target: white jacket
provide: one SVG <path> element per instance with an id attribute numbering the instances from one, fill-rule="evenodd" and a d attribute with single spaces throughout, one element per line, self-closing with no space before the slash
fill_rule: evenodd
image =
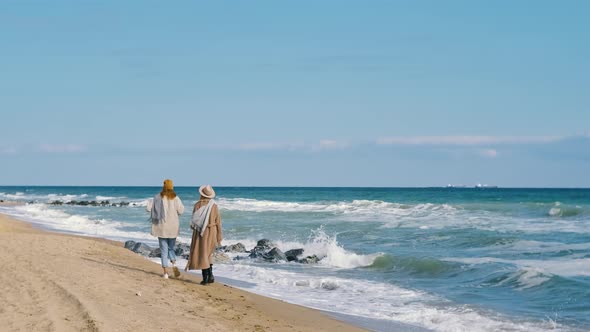
<path id="1" fill-rule="evenodd" d="M 158 237 L 165 238 L 176 238 L 179 234 L 179 217 L 184 211 L 184 206 L 178 196 L 171 200 L 166 197 L 163 197 L 164 208 L 165 214 L 165 218 L 159 223 L 152 223 L 151 235 Z M 151 212 L 152 207 L 153 203 L 153 199 L 148 201 L 146 208 L 147 212 Z"/>

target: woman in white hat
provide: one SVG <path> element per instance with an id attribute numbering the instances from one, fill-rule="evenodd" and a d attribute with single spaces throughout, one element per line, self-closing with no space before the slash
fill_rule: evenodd
<path id="1" fill-rule="evenodd" d="M 221 216 L 217 205 L 213 199 L 216 193 L 210 185 L 204 185 L 199 188 L 200 198 L 194 206 L 193 213 L 191 220 L 191 226 L 193 232 L 189 256 L 187 264 L 186 270 L 196 270 L 201 269 L 203 278 L 202 285 L 215 282 L 214 280 L 211 257 L 215 250 L 222 240 L 222 233 Z"/>

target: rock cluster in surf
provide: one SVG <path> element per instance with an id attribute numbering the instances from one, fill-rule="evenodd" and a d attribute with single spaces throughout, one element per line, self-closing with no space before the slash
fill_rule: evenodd
<path id="1" fill-rule="evenodd" d="M 255 259 L 268 262 L 282 262 L 280 261 L 295 262 L 305 264 L 316 264 L 321 258 L 315 255 L 305 256 L 302 248 L 293 249 L 283 252 L 271 241 L 267 239 L 262 239 L 257 242 L 255 247 L 249 250 L 241 243 L 218 247 L 215 252 L 213 258 L 215 262 L 219 263 L 231 260 L 227 253 L 236 254 L 249 254 L 246 256 L 237 255 L 233 260 L 248 259 Z M 159 248 L 153 248 L 146 244 L 141 242 L 137 242 L 130 240 L 125 242 L 124 247 L 130 250 L 147 257 L 161 257 L 161 252 Z M 188 259 L 190 249 L 190 245 L 183 243 L 176 243 L 175 255 Z"/>
<path id="2" fill-rule="evenodd" d="M 63 202 L 65 201 L 56 200 L 49 203 L 51 205 L 67 205 L 90 206 L 107 206 L 118 207 L 129 206 L 130 204 L 134 206 L 135 205 L 129 202 L 111 202 L 107 200 L 99 201 L 78 201 L 74 200 Z"/>

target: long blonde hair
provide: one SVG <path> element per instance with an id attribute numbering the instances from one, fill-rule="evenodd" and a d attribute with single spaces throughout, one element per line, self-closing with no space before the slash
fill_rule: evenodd
<path id="1" fill-rule="evenodd" d="M 160 192 L 160 196 L 162 197 L 166 196 L 169 199 L 173 199 L 177 196 L 173 188 L 173 184 L 172 180 L 168 179 L 164 180 L 162 191 Z"/>

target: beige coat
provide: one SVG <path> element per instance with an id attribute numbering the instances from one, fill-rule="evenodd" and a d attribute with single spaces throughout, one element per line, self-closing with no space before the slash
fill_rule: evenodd
<path id="1" fill-rule="evenodd" d="M 194 230 L 193 232 L 189 256 L 187 265 L 187 269 L 192 270 L 205 269 L 209 268 L 212 263 L 211 256 L 214 252 L 216 247 L 222 242 L 222 229 L 221 218 L 217 204 L 215 204 L 211 209 L 208 225 L 201 238 L 198 231 Z M 200 200 L 194 205 L 193 214 L 203 205 L 208 204 L 208 200 Z"/>
<path id="2" fill-rule="evenodd" d="M 178 237 L 179 233 L 179 217 L 184 211 L 184 207 L 179 197 L 178 196 L 171 200 L 167 197 L 163 197 L 165 216 L 162 222 L 158 223 L 152 223 L 151 235 L 162 238 L 174 238 Z M 152 208 L 153 200 L 149 200 L 146 209 L 149 213 Z"/>

